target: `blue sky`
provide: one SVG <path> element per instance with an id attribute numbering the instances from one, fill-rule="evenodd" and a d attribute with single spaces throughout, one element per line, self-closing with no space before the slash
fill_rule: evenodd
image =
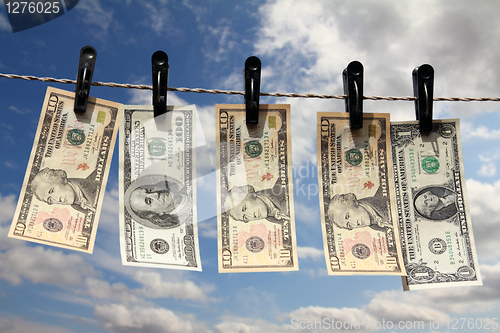
<path id="1" fill-rule="evenodd" d="M 291 103 L 296 223 L 300 270 L 296 272 L 217 274 L 215 171 L 198 180 L 198 218 L 203 273 L 121 266 L 118 232 L 118 143 L 113 159 L 93 255 L 89 255 L 7 238 L 31 149 L 47 85 L 73 91 L 75 86 L 0 78 L 0 294 L 0 332 L 117 332 L 324 332 L 332 330 L 324 328 L 298 330 L 296 324 L 323 320 L 408 321 L 440 322 L 438 326 L 415 329 L 379 329 L 383 332 L 442 332 L 475 331 L 452 327 L 453 318 L 499 318 L 500 294 L 500 187 L 499 174 L 500 102 L 434 102 L 435 118 L 460 118 L 469 203 L 484 286 L 478 287 L 403 292 L 399 277 L 327 276 L 322 246 L 316 166 L 316 111 L 344 111 L 344 100 L 261 98 L 261 103 Z M 242 90 L 244 60 L 254 54 L 263 61 L 261 91 L 330 94 L 342 94 L 342 71 L 352 59 L 363 63 L 365 70 L 364 95 L 412 96 L 412 69 L 427 62 L 435 68 L 435 97 L 499 97 L 500 88 L 499 2 L 488 1 L 342 1 L 322 0 L 232 1 L 172 1 L 82 0 L 73 10 L 55 20 L 22 32 L 12 34 L 4 7 L 0 5 L 0 73 L 75 79 L 80 48 L 90 44 L 98 51 L 94 81 L 151 85 L 150 56 L 159 49 L 168 53 L 170 67 L 169 86 L 178 87 Z M 215 141 L 215 103 L 243 103 L 243 96 L 184 93 L 168 93 L 169 104 L 197 106 L 206 141 Z M 125 104 L 151 104 L 151 92 L 93 86 L 90 95 Z M 415 120 L 413 102 L 364 101 L 365 112 L 391 112 L 391 120 Z M 210 170 L 211 162 L 198 160 L 200 171 Z"/>

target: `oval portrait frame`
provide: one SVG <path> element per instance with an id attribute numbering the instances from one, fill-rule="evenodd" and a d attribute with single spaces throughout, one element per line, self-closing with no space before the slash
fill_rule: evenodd
<path id="1" fill-rule="evenodd" d="M 456 202 L 454 203 L 455 207 L 455 213 L 449 216 L 442 219 L 432 218 L 423 214 L 416 208 L 415 203 L 417 198 L 422 194 L 428 191 L 441 198 L 447 190 L 451 192 L 456 193 L 456 192 L 448 187 L 444 186 L 436 185 L 430 185 L 421 188 L 416 192 L 413 197 L 413 207 L 416 215 L 427 220 L 434 221 L 445 221 L 450 219 L 457 215 L 458 211 L 458 206 L 457 208 Z"/>

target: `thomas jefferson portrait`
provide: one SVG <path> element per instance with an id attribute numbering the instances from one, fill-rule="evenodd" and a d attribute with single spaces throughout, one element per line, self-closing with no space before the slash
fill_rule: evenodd
<path id="1" fill-rule="evenodd" d="M 246 223 L 255 220 L 266 219 L 271 222 L 276 223 L 281 223 L 285 220 L 290 220 L 285 189 L 277 181 L 273 188 L 256 191 L 252 185 L 235 186 L 229 190 L 224 202 L 223 208 L 234 220 Z"/>
<path id="2" fill-rule="evenodd" d="M 417 213 L 425 218 L 432 220 L 445 220 L 454 216 L 457 212 L 456 200 L 457 196 L 455 192 L 445 187 L 437 186 L 433 186 L 422 189 L 415 195 L 414 202 L 414 206 Z"/>
<path id="3" fill-rule="evenodd" d="M 125 206 L 129 214 L 132 216 L 133 220 L 145 226 L 158 229 L 166 229 L 176 227 L 185 222 L 192 214 L 192 204 L 187 192 L 186 187 L 178 180 L 169 176 L 163 175 L 147 175 L 138 178 L 130 185 L 125 194 Z"/>
<path id="4" fill-rule="evenodd" d="M 30 185 L 33 192 L 38 199 L 49 204 L 71 205 L 75 209 L 85 214 L 89 211 L 95 211 L 96 207 L 96 196 L 98 195 L 97 184 L 93 179 L 95 179 L 95 171 L 86 178 L 67 178 L 67 174 L 65 170 L 59 169 L 44 168 L 35 175 Z"/>
<path id="5" fill-rule="evenodd" d="M 376 230 L 381 230 L 385 227 L 393 227 L 390 221 L 388 207 L 389 197 L 383 197 L 381 193 L 381 188 L 379 188 L 374 196 L 358 199 L 354 193 L 341 194 L 337 194 L 332 197 L 327 209 L 327 215 L 330 221 L 331 221 L 340 228 L 352 230 L 352 229 L 366 227 L 368 226 Z"/>

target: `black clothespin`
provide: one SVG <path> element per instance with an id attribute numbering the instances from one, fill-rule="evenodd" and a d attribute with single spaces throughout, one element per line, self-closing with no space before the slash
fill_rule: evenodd
<path id="1" fill-rule="evenodd" d="M 75 94 L 74 111 L 85 112 L 87 107 L 88 98 L 90 94 L 90 90 L 95 66 L 97 51 L 91 46 L 85 46 L 80 50 L 80 55 L 77 74 L 75 90 Z"/>
<path id="2" fill-rule="evenodd" d="M 153 93 L 153 97 L 154 117 L 167 113 L 167 91 L 169 68 L 168 61 L 168 57 L 166 53 L 162 51 L 156 51 L 151 58 L 152 69 Z"/>
<path id="3" fill-rule="evenodd" d="M 259 58 L 254 56 L 250 56 L 252 57 L 247 58 L 245 62 L 244 76 L 245 84 L 245 92 L 246 116 L 246 124 L 258 124 L 259 110 L 260 83 L 261 79 L 261 62 Z"/>
<path id="4" fill-rule="evenodd" d="M 424 64 L 416 68 L 412 71 L 414 95 L 416 98 L 415 103 L 416 119 L 419 120 L 420 130 L 424 132 L 428 132 L 432 130 L 433 93 L 434 75 L 434 70 L 432 66 L 427 64 Z"/>
<path id="5" fill-rule="evenodd" d="M 346 101 L 346 112 L 350 112 L 350 125 L 351 129 L 361 129 L 363 126 L 363 84 L 364 72 L 363 65 L 358 61 L 352 61 L 343 72 L 343 80 L 344 94 L 347 95 Z"/>

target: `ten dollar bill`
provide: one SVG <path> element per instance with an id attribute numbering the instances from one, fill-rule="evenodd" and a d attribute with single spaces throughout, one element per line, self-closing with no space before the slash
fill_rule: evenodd
<path id="1" fill-rule="evenodd" d="M 318 167 L 322 224 L 325 255 L 329 274 L 386 274 L 403 275 L 404 271 L 399 244 L 392 177 L 392 167 L 390 163 L 389 114 L 364 114 L 362 129 L 350 131 L 349 122 L 349 113 L 318 113 Z"/>
<path id="2" fill-rule="evenodd" d="M 298 270 L 294 215 L 291 158 L 290 109 L 289 105 L 260 105 L 258 125 L 246 125 L 246 113 L 244 105 L 216 105 L 217 142 L 221 145 L 217 151 L 218 231 L 219 272 L 274 271 Z"/>
<path id="3" fill-rule="evenodd" d="M 74 93 L 49 87 L 46 94 L 31 155 L 13 222 L 9 233 L 9 237 L 92 253 L 102 203 L 112 155 L 118 127 L 117 117 L 119 104 L 89 97 L 86 112 L 74 112 Z"/>

